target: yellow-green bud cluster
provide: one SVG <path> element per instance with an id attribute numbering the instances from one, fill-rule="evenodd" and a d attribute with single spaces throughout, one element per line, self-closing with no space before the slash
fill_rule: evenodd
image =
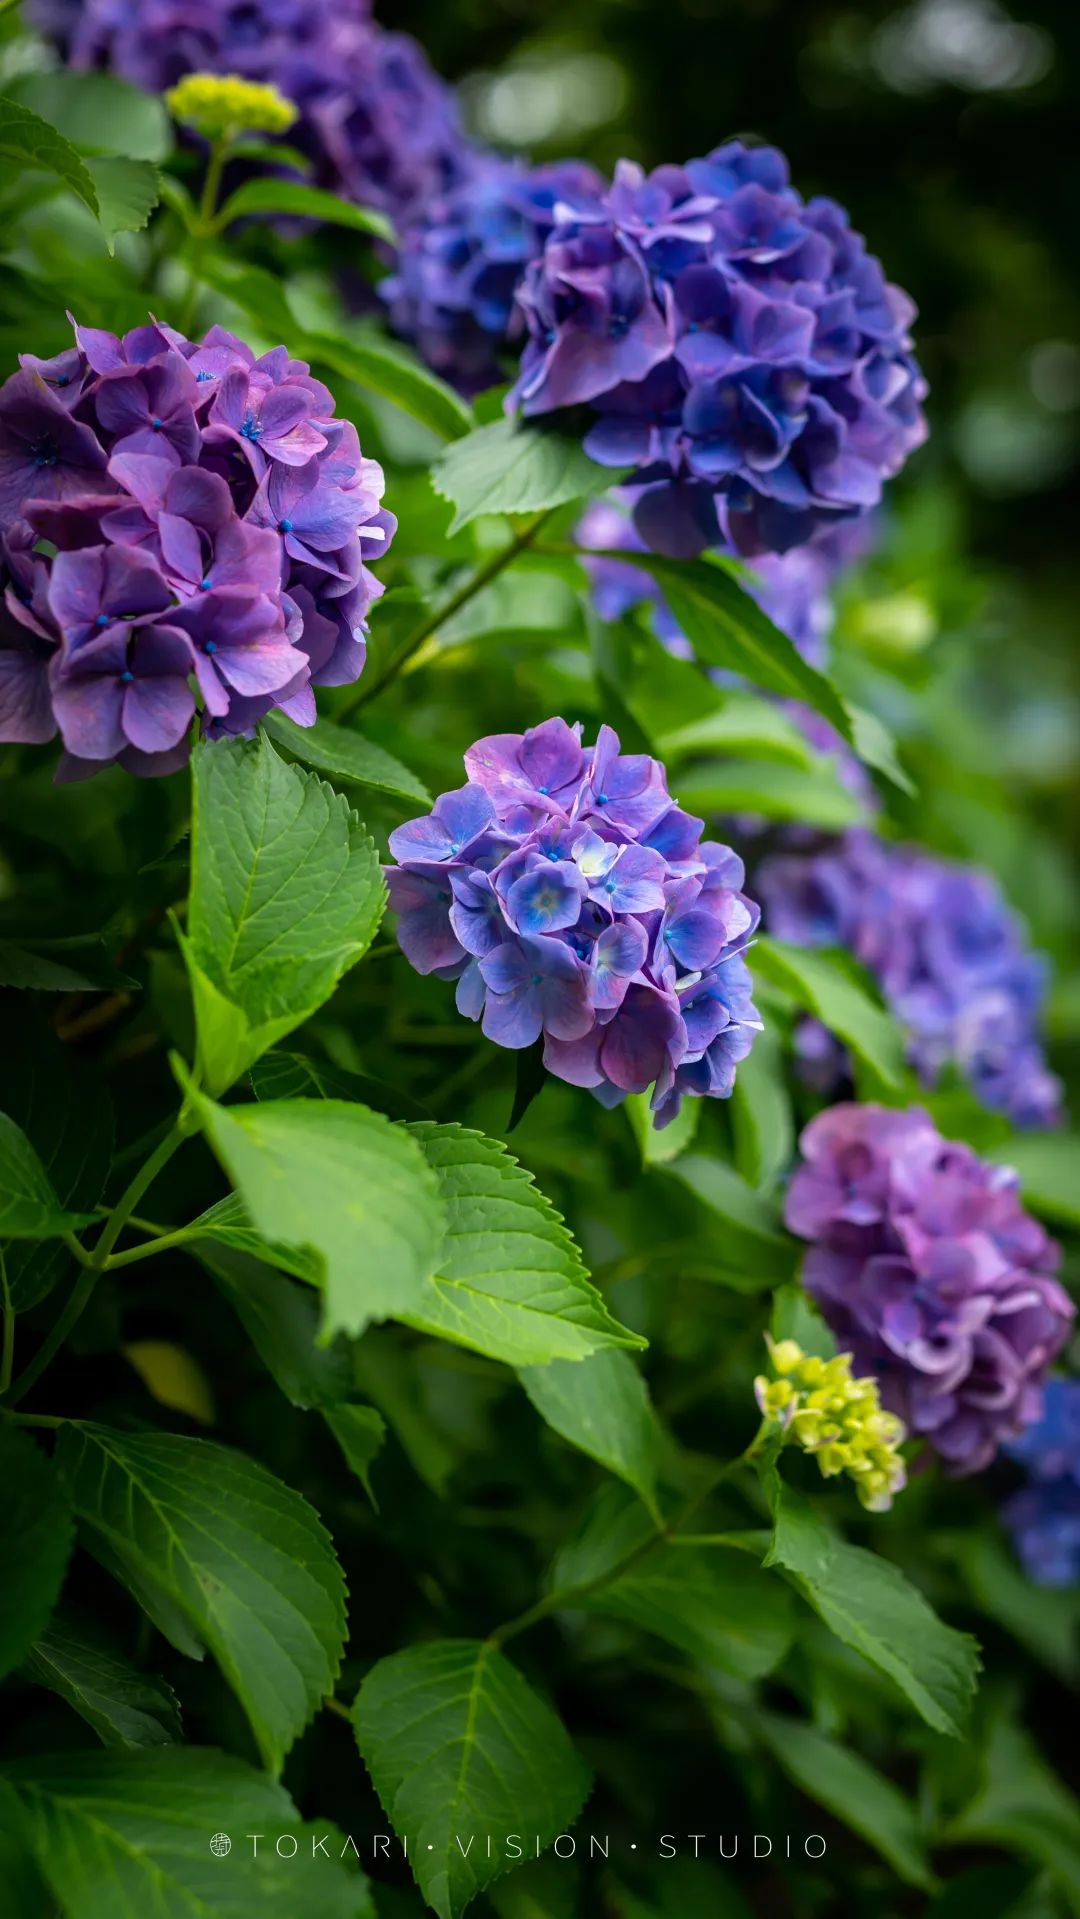
<path id="1" fill-rule="evenodd" d="M 807 1354 L 795 1340 L 769 1341 L 772 1376 L 759 1376 L 755 1383 L 756 1398 L 765 1418 L 783 1427 L 787 1438 L 815 1456 L 824 1477 L 846 1474 L 854 1481 L 860 1502 L 871 1511 L 888 1511 L 894 1495 L 906 1485 L 905 1464 L 898 1450 L 907 1435 L 902 1421 L 882 1408 L 876 1379 L 852 1376 L 852 1354 L 843 1353 L 830 1360 Z"/>
<path id="2" fill-rule="evenodd" d="M 296 106 L 273 86 L 250 82 L 238 76 L 196 72 L 187 75 L 165 94 L 165 102 L 173 118 L 214 141 L 246 131 L 259 131 L 280 134 L 288 130 L 298 116 Z"/>

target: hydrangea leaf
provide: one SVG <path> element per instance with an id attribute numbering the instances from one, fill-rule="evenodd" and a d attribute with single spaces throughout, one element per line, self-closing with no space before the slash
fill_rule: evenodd
<path id="1" fill-rule="evenodd" d="M 300 727 L 281 712 L 268 715 L 264 723 L 265 730 L 293 757 L 332 781 L 368 788 L 427 807 L 431 806 L 431 796 L 421 782 L 396 758 L 376 743 L 368 740 L 354 730 L 320 719 L 312 727 Z"/>
<path id="2" fill-rule="evenodd" d="M 97 1204 L 102 1195 L 112 1158 L 114 1127 L 112 1102 L 100 1075 L 91 1072 L 69 1049 L 59 1044 L 46 1024 L 29 1017 L 25 1001 L 6 1001 L 2 1035 L 4 1065 L 0 1107 L 23 1129 L 40 1158 L 46 1177 L 62 1207 L 82 1214 Z M 70 1263 L 70 1254 L 61 1244 L 10 1243 L 2 1249 L 8 1295 L 16 1312 L 25 1310 L 44 1299 Z"/>
<path id="3" fill-rule="evenodd" d="M 119 155 L 130 159 L 160 162 L 169 155 L 173 144 L 170 120 L 161 97 L 137 88 L 113 73 L 58 70 L 20 75 L 8 88 L 12 97 L 54 126 L 63 126 L 65 137 L 76 146 L 98 154 Z"/>
<path id="4" fill-rule="evenodd" d="M 791 1100 L 784 1077 L 781 1049 L 773 1027 L 768 1026 L 756 1036 L 751 1052 L 739 1064 L 731 1103 L 736 1169 L 749 1184 L 758 1188 L 770 1189 L 786 1169 L 794 1153 L 795 1131 Z"/>
<path id="5" fill-rule="evenodd" d="M 652 1515 L 657 1519 L 657 1479 L 661 1434 L 643 1377 L 627 1353 L 609 1349 L 576 1363 L 561 1361 L 519 1370 L 519 1380 L 538 1413 L 557 1433 L 629 1484 L 639 1495 Z"/>
<path id="6" fill-rule="evenodd" d="M 19 1834 L 67 1919 L 102 1919 L 137 1913 L 171 1919 L 374 1919 L 368 1882 L 342 1862 L 343 1837 L 327 1825 L 304 1827 L 289 1795 L 265 1775 L 218 1751 L 177 1746 L 142 1752 L 102 1751 L 25 1758 L 6 1765 L 0 1777 L 4 1819 Z M 293 1835 L 297 1854 L 276 1848 L 278 1835 Z M 222 1832 L 230 1841 L 229 1849 L 210 1850 L 210 1837 Z M 250 1834 L 267 1835 L 255 1850 Z"/>
<path id="7" fill-rule="evenodd" d="M 290 1403 L 304 1410 L 335 1406 L 347 1400 L 353 1382 L 349 1351 L 341 1340 L 328 1345 L 319 1341 L 319 1303 L 317 1293 L 258 1258 L 229 1244 L 229 1218 L 222 1217 L 220 1232 L 198 1236 L 199 1221 L 193 1227 L 193 1248 L 233 1308 L 268 1372 Z M 222 1215 L 228 1207 L 237 1221 L 245 1220 L 235 1194 L 221 1205 Z M 265 1250 L 251 1228 L 247 1228 L 247 1239 Z"/>
<path id="8" fill-rule="evenodd" d="M 800 1790 L 860 1835 L 883 1856 L 905 1883 L 929 1892 L 935 1884 L 916 1807 L 895 1785 L 859 1755 L 805 1723 L 783 1716 L 763 1712 L 754 1724 L 774 1758 Z"/>
<path id="9" fill-rule="evenodd" d="M 832 763 L 820 759 L 809 770 L 772 759 L 724 759 L 698 766 L 678 777 L 678 799 L 686 809 L 708 816 L 751 812 L 767 819 L 787 821 L 835 832 L 866 821 L 866 808 L 857 797 L 842 784 Z"/>
<path id="10" fill-rule="evenodd" d="M 740 1679 L 755 1679 L 774 1669 L 789 1648 L 794 1628 L 790 1595 L 744 1552 L 727 1547 L 683 1544 L 656 1537 L 654 1525 L 640 1504 L 629 1502 L 621 1488 L 609 1487 L 594 1503 L 578 1536 L 559 1552 L 551 1572 L 553 1590 L 566 1592 L 566 1607 L 614 1618 L 663 1639 L 692 1658 Z M 621 1573 L 615 1568 L 632 1555 L 632 1563 Z"/>
<path id="11" fill-rule="evenodd" d="M 86 166 L 94 181 L 98 202 L 98 218 L 111 252 L 118 233 L 138 231 L 146 227 L 150 215 L 160 200 L 160 178 L 156 168 L 146 161 L 107 155 L 87 157 Z"/>
<path id="12" fill-rule="evenodd" d="M 58 1457 L 86 1543 L 129 1587 L 152 1620 L 182 1651 L 209 1648 L 246 1712 L 265 1765 L 275 1773 L 336 1679 L 345 1635 L 345 1585 L 331 1540 L 308 1502 L 246 1456 L 204 1440 L 159 1433 L 126 1433 L 91 1424 L 71 1424 L 61 1432 Z"/>
<path id="13" fill-rule="evenodd" d="M 31 1649 L 27 1667 L 34 1678 L 62 1698 L 95 1730 L 105 1746 L 145 1748 L 171 1744 L 182 1737 L 176 1696 L 164 1680 L 135 1667 L 89 1623 L 61 1616 L 53 1620 Z"/>
<path id="14" fill-rule="evenodd" d="M 774 1515 L 774 1532 L 766 1563 L 781 1567 L 792 1576 L 795 1585 L 836 1636 L 890 1676 L 923 1719 L 937 1732 L 962 1738 L 979 1667 L 979 1647 L 974 1638 L 945 1625 L 897 1566 L 862 1548 L 851 1546 L 836 1537 L 810 1507 L 771 1471 L 767 1478 Z"/>
<path id="15" fill-rule="evenodd" d="M 677 1158 L 690 1147 L 695 1139 L 701 1115 L 702 1100 L 686 1098 L 675 1117 L 663 1129 L 656 1126 L 649 1093 L 627 1095 L 624 1108 L 639 1148 L 643 1166 L 663 1166 Z"/>
<path id="16" fill-rule="evenodd" d="M 78 196 L 96 218 L 98 212 L 97 192 L 93 179 L 77 149 L 45 119 L 14 99 L 3 97 L 0 101 L 0 157 L 18 167 L 43 170 L 54 174 Z"/>
<path id="17" fill-rule="evenodd" d="M 197 747 L 193 763 L 192 879 L 185 953 L 192 981 L 203 1083 L 211 1093 L 220 1093 L 273 1044 L 304 1021 L 329 997 L 344 972 L 366 952 L 384 911 L 386 891 L 374 845 L 344 799 L 315 775 L 282 760 L 264 734 L 256 742 L 222 741 Z"/>
<path id="18" fill-rule="evenodd" d="M 372 235 L 389 242 L 394 240 L 394 226 L 383 213 L 349 202 L 326 190 L 278 177 L 257 177 L 243 182 L 228 198 L 215 218 L 214 229 L 219 232 L 241 218 L 287 214 Z"/>
<path id="19" fill-rule="evenodd" d="M 992 1731 L 985 1756 L 982 1790 L 945 1832 L 946 1841 L 964 1846 L 999 1846 L 1022 1853 L 1046 1868 L 1066 1895 L 1071 1911 L 1080 1912 L 1080 1804 L 1022 1730 L 999 1719 Z"/>
<path id="20" fill-rule="evenodd" d="M 798 1254 L 791 1241 L 784 1235 L 779 1211 L 774 1200 L 747 1184 L 732 1167 L 715 1157 L 690 1152 L 682 1155 L 663 1170 L 681 1182 L 720 1224 L 717 1243 L 723 1265 L 734 1273 L 744 1273 L 747 1284 L 762 1288 L 793 1276 Z"/>
<path id="21" fill-rule="evenodd" d="M 191 1098 L 213 1149 L 233 1181 L 257 1239 L 230 1239 L 242 1249 L 262 1253 L 260 1238 L 274 1248 L 298 1249 L 300 1260 L 279 1254 L 284 1265 L 323 1287 L 323 1338 L 340 1331 L 357 1336 L 370 1321 L 425 1311 L 431 1295 L 430 1275 L 436 1270 L 446 1220 L 437 1177 L 409 1130 L 362 1106 L 337 1100 L 264 1101 L 225 1108 L 195 1093 Z M 195 1228 L 206 1233 L 205 1217 Z"/>
<path id="22" fill-rule="evenodd" d="M 324 1409 L 323 1416 L 340 1449 L 345 1461 L 360 1481 L 373 1505 L 376 1504 L 370 1481 L 370 1468 L 385 1442 L 387 1426 L 381 1415 L 371 1406 L 350 1404 Z"/>
<path id="23" fill-rule="evenodd" d="M 88 1215 L 68 1211 L 60 1202 L 32 1145 L 23 1132 L 7 1114 L 0 1112 L 0 1237 L 23 1240 L 45 1240 L 79 1228 L 87 1222 Z"/>
<path id="24" fill-rule="evenodd" d="M 345 337 L 323 333 L 304 335 L 298 346 L 311 361 L 385 399 L 446 442 L 469 434 L 474 424 L 471 410 L 458 394 L 399 345 L 393 345 L 373 334 L 369 336 L 357 330 Z"/>
<path id="25" fill-rule="evenodd" d="M 1080 1140 L 1075 1133 L 1054 1132 L 1012 1137 L 988 1150 L 987 1157 L 1010 1167 L 1019 1174 L 1025 1204 L 1034 1212 L 1067 1226 L 1080 1226 L 1080 1183 L 1077 1178 L 1077 1168 L 1080 1163 Z"/>
<path id="26" fill-rule="evenodd" d="M 67 1490 L 54 1464 L 28 1436 L 5 1421 L 0 1426 L 0 1482 L 5 1490 L 0 1508 L 0 1563 L 4 1568 L 4 1604 L 0 1616 L 0 1678 L 20 1664 L 38 1635 L 45 1629 L 57 1601 L 73 1545 L 74 1533 Z"/>
<path id="27" fill-rule="evenodd" d="M 354 1714 L 357 1743 L 393 1829 L 408 1837 L 410 1862 L 423 1895 L 441 1919 L 459 1919 L 473 1898 L 514 1863 L 499 1843 L 488 1857 L 483 1835 L 526 1832 L 545 1848 L 575 1821 L 589 1789 L 589 1775 L 556 1715 L 490 1641 L 446 1640 L 406 1650 L 379 1661 L 361 1685 Z"/>
<path id="28" fill-rule="evenodd" d="M 615 476 L 588 458 L 578 440 L 506 418 L 476 429 L 444 450 L 431 469 L 434 489 L 456 508 L 449 530 L 450 536 L 481 515 L 535 513 L 580 499 L 613 483 Z"/>
<path id="29" fill-rule="evenodd" d="M 771 937 L 758 938 L 748 956 L 752 971 L 764 980 L 791 995 L 799 1009 L 811 1013 L 851 1048 L 879 1085 L 895 1091 L 904 1084 L 904 1055 L 902 1034 L 894 1019 L 873 999 L 845 961 L 820 950 L 813 950 Z"/>
<path id="30" fill-rule="evenodd" d="M 460 1343 L 512 1366 L 542 1365 L 557 1359 L 579 1360 L 603 1348 L 644 1346 L 645 1342 L 615 1321 L 587 1277 L 577 1247 L 561 1219 L 531 1177 L 498 1142 L 459 1126 L 417 1122 L 405 1129 L 422 1150 L 437 1179 L 446 1216 L 446 1236 L 436 1272 L 418 1301 L 396 1315 L 419 1330 Z"/>

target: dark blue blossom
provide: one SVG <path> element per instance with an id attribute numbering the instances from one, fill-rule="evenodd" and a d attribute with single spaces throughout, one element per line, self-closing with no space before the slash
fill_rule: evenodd
<path id="1" fill-rule="evenodd" d="M 530 330 L 512 400 L 529 417 L 588 403 L 595 417 L 584 446 L 603 465 L 635 467 L 635 523 L 647 546 L 680 558 L 722 542 L 742 554 L 782 553 L 876 506 L 883 487 L 925 435 L 925 384 L 911 351 L 912 303 L 885 278 L 841 208 L 826 198 L 806 202 L 790 185 L 782 155 L 730 142 L 699 162 L 658 168 L 651 176 L 622 161 L 606 194 L 561 211 L 540 255 L 527 270 L 518 296 Z"/>
<path id="2" fill-rule="evenodd" d="M 670 800 L 663 766 L 646 755 L 623 754 L 614 731 L 603 726 L 594 748 L 583 748 L 580 728 L 554 718 L 523 734 L 480 739 L 465 755 L 469 784 L 438 799 L 430 815 L 397 828 L 390 837 L 389 891 L 403 951 L 418 971 L 457 981 L 457 1004 L 499 1044 L 517 1050 L 543 1037 L 545 1063 L 556 1076 L 591 1089 L 605 1104 L 651 1088 L 659 1125 L 675 1116 L 684 1093 L 727 1096 L 759 1025 L 743 953 L 757 925 L 758 910 L 742 891 L 743 867 L 730 848 L 701 839 L 702 825 Z"/>
<path id="3" fill-rule="evenodd" d="M 1035 1584 L 1063 1588 L 1080 1585 L 1080 1379 L 1058 1377 L 1047 1382 L 1041 1417 L 1005 1448 L 1010 1457 L 1026 1469 L 1027 1484 L 1007 1501 L 1002 1514 L 1026 1571 Z"/>

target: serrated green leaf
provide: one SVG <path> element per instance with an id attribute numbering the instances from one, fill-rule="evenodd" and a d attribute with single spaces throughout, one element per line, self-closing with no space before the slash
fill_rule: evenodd
<path id="1" fill-rule="evenodd" d="M 520 1369 L 519 1380 L 538 1413 L 558 1434 L 629 1484 L 639 1495 L 655 1518 L 657 1511 L 657 1476 L 661 1437 L 645 1381 L 627 1353 L 613 1350 L 595 1354 L 581 1362 L 560 1362 Z"/>
<path id="2" fill-rule="evenodd" d="M 312 727 L 299 727 L 280 712 L 270 714 L 263 723 L 272 738 L 296 759 L 332 780 L 376 790 L 429 808 L 431 796 L 421 782 L 399 761 L 384 749 L 353 730 L 326 720 L 317 720 Z"/>
<path id="3" fill-rule="evenodd" d="M 33 1147 L 22 1131 L 6 1113 L 0 1113 L 0 1239 L 46 1240 L 77 1229 L 86 1223 L 88 1215 L 70 1212 L 62 1206 Z"/>
<path id="4" fill-rule="evenodd" d="M 65 138 L 75 146 L 99 154 L 119 155 L 135 160 L 161 162 L 172 149 L 171 125 L 164 104 L 159 95 L 144 92 L 114 74 L 57 69 L 21 75 L 11 83 L 11 96 L 55 127 L 62 127 Z"/>
<path id="5" fill-rule="evenodd" d="M 280 1786 L 236 1759 L 209 1749 L 173 1747 L 141 1752 L 102 1751 L 27 1758 L 6 1765 L 0 1776 L 0 1802 L 6 1819 L 21 1837 L 67 1919 L 306 1919 L 374 1919 L 367 1882 L 341 1863 L 343 1837 L 327 1825 L 303 1827 L 291 1798 Z M 211 1852 L 210 1837 L 222 1832 L 231 1843 L 227 1855 Z M 279 1834 L 296 1838 L 296 1856 L 276 1848 Z M 254 1849 L 251 1833 L 266 1836 Z"/>
<path id="6" fill-rule="evenodd" d="M 158 1628 L 177 1643 L 176 1620 L 184 1622 L 179 1650 L 190 1651 L 193 1642 L 210 1650 L 245 1710 L 266 1766 L 278 1773 L 289 1749 L 334 1685 L 345 1636 L 345 1587 L 329 1535 L 308 1503 L 253 1460 L 211 1442 L 160 1433 L 123 1433 L 87 1423 L 63 1428 L 57 1454 L 86 1543 L 131 1589 Z"/>
<path id="7" fill-rule="evenodd" d="M 320 333 L 303 335 L 296 347 L 309 359 L 375 393 L 444 440 L 452 441 L 470 432 L 474 422 L 470 408 L 454 391 L 405 350 L 377 337 L 341 336 Z"/>
<path id="8" fill-rule="evenodd" d="M 283 214 L 347 228 L 393 242 L 395 235 L 392 222 L 381 212 L 346 201 L 326 190 L 274 176 L 253 178 L 242 183 L 226 200 L 214 220 L 214 232 L 221 232 L 238 219 Z"/>
<path id="9" fill-rule="evenodd" d="M 877 1081 L 889 1090 L 899 1088 L 904 1082 L 904 1051 L 902 1034 L 895 1020 L 870 995 L 843 963 L 824 951 L 813 950 L 773 938 L 758 938 L 747 957 L 755 975 L 789 993 L 799 1009 L 811 1013 L 849 1046 Z"/>
<path id="10" fill-rule="evenodd" d="M 160 177 L 155 166 L 145 161 L 108 155 L 86 157 L 86 165 L 94 182 L 98 203 L 98 218 L 110 248 L 118 233 L 142 230 L 160 199 Z"/>
<path id="11" fill-rule="evenodd" d="M 5 1420 L 0 1425 L 0 1482 L 5 1490 L 0 1505 L 0 1564 L 4 1569 L 4 1602 L 0 1614 L 0 1678 L 22 1662 L 32 1644 L 45 1629 L 57 1601 L 75 1537 L 67 1490 L 54 1464 L 30 1438 Z"/>
<path id="12" fill-rule="evenodd" d="M 94 1730 L 106 1746 L 147 1748 L 171 1744 L 181 1738 L 180 1716 L 175 1695 L 163 1679 L 140 1671 L 103 1637 L 98 1627 L 60 1614 L 50 1624 L 31 1649 L 27 1667 L 35 1679 L 67 1702 Z"/>
<path id="13" fill-rule="evenodd" d="M 235 1311 L 262 1362 L 291 1404 L 305 1410 L 337 1405 L 347 1400 L 353 1380 L 349 1352 L 341 1340 L 327 1346 L 319 1341 L 319 1302 L 314 1290 L 228 1242 L 229 1224 L 226 1215 L 214 1236 L 198 1237 L 198 1222 L 193 1226 L 192 1247 Z M 246 1227 L 246 1219 L 234 1194 L 221 1207 L 231 1207 L 231 1216 Z M 263 1244 L 249 1227 L 238 1232 L 261 1252 Z M 216 1208 L 204 1217 L 209 1221 Z"/>
<path id="14" fill-rule="evenodd" d="M 192 881 L 185 952 L 194 995 L 203 1083 L 212 1094 L 222 1092 L 265 1051 L 315 1012 L 371 943 L 385 907 L 386 891 L 374 845 L 344 799 L 318 777 L 282 760 L 264 733 L 256 742 L 224 741 L 199 745 L 193 759 Z"/>
<path id="15" fill-rule="evenodd" d="M 268 1101 L 226 1108 L 195 1094 L 192 1100 L 211 1145 L 236 1187 L 251 1225 L 271 1249 L 294 1248 L 302 1256 L 288 1267 L 323 1288 L 323 1338 L 342 1330 L 356 1337 L 370 1321 L 425 1311 L 431 1298 L 430 1278 L 438 1261 L 445 1220 L 437 1179 L 409 1130 L 360 1105 L 333 1100 Z M 227 1243 L 267 1256 L 257 1243 L 234 1236 Z M 208 1223 L 205 1215 L 196 1228 L 205 1235 Z"/>
<path id="16" fill-rule="evenodd" d="M 945 1625 L 896 1566 L 874 1554 L 838 1539 L 804 1502 L 773 1474 L 770 1480 L 775 1526 L 767 1563 L 780 1566 L 792 1575 L 798 1588 L 836 1636 L 890 1676 L 923 1719 L 937 1731 L 961 1739 L 979 1668 L 979 1644 L 970 1636 Z"/>
<path id="17" fill-rule="evenodd" d="M 447 447 L 432 466 L 432 482 L 436 491 L 456 508 L 449 530 L 450 536 L 481 515 L 533 513 L 583 498 L 611 484 L 614 475 L 594 463 L 583 450 L 580 442 L 552 431 L 505 418 L 477 429 Z"/>
<path id="18" fill-rule="evenodd" d="M 447 1232 L 436 1270 L 418 1301 L 395 1315 L 419 1330 L 463 1344 L 512 1366 L 526 1366 L 561 1359 L 579 1360 L 603 1348 L 643 1346 L 645 1342 L 615 1321 L 587 1277 L 577 1248 L 563 1221 L 526 1172 L 499 1143 L 459 1126 L 417 1122 L 406 1127 L 438 1179 Z"/>
<path id="19" fill-rule="evenodd" d="M 39 169 L 53 173 L 76 194 L 96 217 L 98 213 L 97 193 L 93 179 L 77 149 L 46 120 L 14 99 L 0 97 L 0 157 L 11 162 L 17 167 Z"/>
<path id="20" fill-rule="evenodd" d="M 1017 1727 L 999 1722 L 991 1734 L 985 1761 L 985 1785 L 975 1799 L 946 1830 L 945 1841 L 965 1846 L 997 1845 L 1020 1852 L 1046 1868 L 1060 1888 L 1074 1913 L 1080 1913 L 1080 1805 L 1039 1753 L 1033 1741 Z"/>
<path id="21" fill-rule="evenodd" d="M 5 1000 L 2 1033 L 4 1067 L 0 1089 L 0 1106 L 26 1133 L 63 1208 L 83 1215 L 100 1200 L 111 1164 L 114 1128 L 112 1104 L 105 1083 L 59 1043 L 47 1025 L 30 1017 L 24 1001 Z M 27 1310 L 46 1296 L 70 1264 L 71 1254 L 59 1244 L 9 1242 L 2 1250 L 9 1298 L 16 1312 Z"/>
<path id="22" fill-rule="evenodd" d="M 905 1883 L 929 1891 L 935 1883 L 915 1806 L 890 1781 L 853 1750 L 845 1748 L 804 1722 L 767 1713 L 759 1715 L 755 1724 L 776 1761 L 803 1792 L 860 1835 L 883 1856 Z"/>
<path id="23" fill-rule="evenodd" d="M 500 1844 L 488 1858 L 483 1835 L 526 1832 L 544 1848 L 573 1823 L 589 1790 L 589 1776 L 554 1712 L 491 1643 L 452 1639 L 414 1648 L 379 1661 L 362 1684 L 354 1712 L 358 1745 L 386 1813 L 398 1834 L 408 1835 L 410 1862 L 423 1895 L 441 1919 L 459 1919 L 472 1899 L 514 1863 Z"/>
<path id="24" fill-rule="evenodd" d="M 350 1404 L 323 1409 L 323 1418 L 338 1444 L 345 1461 L 361 1482 L 372 1504 L 376 1504 L 370 1481 L 370 1468 L 385 1442 L 387 1427 L 382 1417 L 372 1406 Z"/>
<path id="25" fill-rule="evenodd" d="M 1080 1226 L 1080 1179 L 1076 1176 L 1080 1162 L 1080 1138 L 1076 1134 L 1057 1131 L 1013 1136 L 1006 1141 L 988 1148 L 987 1157 L 1016 1171 L 1019 1175 L 1025 1206 L 1048 1219 L 1069 1226 Z"/>

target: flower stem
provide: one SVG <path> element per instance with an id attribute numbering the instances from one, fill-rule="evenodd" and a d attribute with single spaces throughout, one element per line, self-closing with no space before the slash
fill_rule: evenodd
<path id="1" fill-rule="evenodd" d="M 13 1372 L 15 1332 L 15 1314 L 11 1299 L 3 1254 L 0 1250 L 0 1286 L 3 1296 L 3 1344 L 0 1359 L 0 1395 L 6 1393 L 10 1386 Z"/>
<path id="2" fill-rule="evenodd" d="M 398 653 L 390 662 L 381 676 L 360 691 L 337 712 L 337 721 L 342 723 L 373 700 L 397 678 L 407 663 L 433 634 L 495 578 L 523 551 L 529 546 L 555 509 L 547 508 L 533 516 L 510 541 L 481 566 L 445 604 L 423 620 L 409 635 Z"/>

